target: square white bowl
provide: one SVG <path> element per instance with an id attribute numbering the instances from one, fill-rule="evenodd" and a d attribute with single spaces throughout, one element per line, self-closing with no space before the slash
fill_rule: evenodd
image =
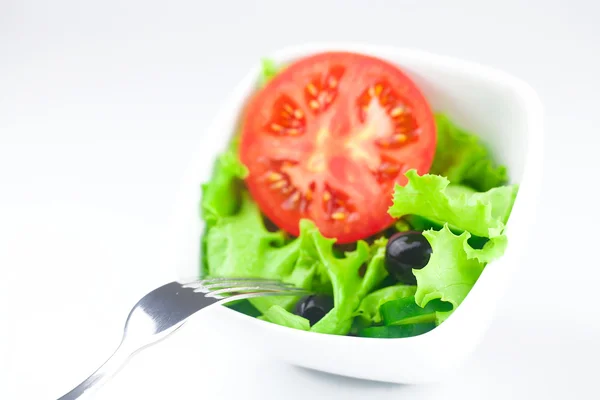
<path id="1" fill-rule="evenodd" d="M 259 346 L 276 357 L 298 366 L 358 378 L 399 383 L 420 383 L 438 381 L 448 376 L 476 348 L 489 324 L 510 276 L 518 266 L 534 218 L 542 165 L 542 107 L 537 95 L 527 84 L 503 72 L 471 63 L 414 50 L 361 44 L 337 43 L 320 43 L 287 48 L 270 55 L 275 62 L 284 63 L 309 54 L 324 51 L 351 51 L 373 55 L 397 64 L 419 85 L 435 111 L 444 112 L 459 125 L 479 135 L 491 149 L 498 162 L 507 165 L 512 181 L 521 185 L 507 228 L 509 247 L 501 259 L 488 265 L 467 298 L 446 322 L 429 333 L 417 337 L 397 339 L 378 339 L 336 336 L 300 331 L 261 321 L 222 307 L 217 308 L 210 313 L 211 323 L 225 324 L 230 331 L 239 332 L 251 346 Z M 215 156 L 225 149 L 238 124 L 240 112 L 247 98 L 256 88 L 261 66 L 257 64 L 239 84 L 203 136 L 203 144 L 184 179 L 175 209 L 168 253 L 177 266 L 179 278 L 197 277 L 199 272 L 200 241 L 203 225 L 199 217 L 200 184 L 209 179 Z"/>

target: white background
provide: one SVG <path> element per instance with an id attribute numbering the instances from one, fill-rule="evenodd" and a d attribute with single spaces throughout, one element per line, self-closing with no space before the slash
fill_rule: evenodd
<path id="1" fill-rule="evenodd" d="M 388 398 L 503 399 L 598 398 L 597 376 L 600 353 L 600 312 L 596 306 L 600 265 L 597 257 L 599 212 L 593 190 L 598 187 L 599 159 L 600 24 L 598 3 L 590 0 L 490 1 L 441 0 L 249 1 L 46 1 L 0 0 L 0 399 L 55 399 L 94 369 L 117 345 L 127 310 L 141 294 L 174 275 L 174 267 L 161 260 L 161 251 L 178 181 L 191 158 L 202 156 L 199 146 L 206 125 L 228 93 L 259 57 L 283 46 L 318 40 L 354 40 L 419 48 L 499 67 L 531 83 L 541 96 L 546 110 L 544 188 L 530 253 L 512 285 L 482 346 L 450 383 L 427 386 L 401 386 L 358 381 L 311 372 L 275 362 L 245 347 L 241 331 L 239 342 L 226 342 L 197 318 L 169 340 L 139 355 L 100 394 L 99 399 L 113 399 L 238 398 Z"/>

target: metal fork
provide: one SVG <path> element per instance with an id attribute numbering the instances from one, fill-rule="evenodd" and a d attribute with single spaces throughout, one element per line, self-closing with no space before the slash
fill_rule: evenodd
<path id="1" fill-rule="evenodd" d="M 123 337 L 120 345 L 110 358 L 97 370 L 83 382 L 63 396 L 58 400 L 71 400 L 80 399 L 102 385 L 122 367 L 130 357 L 140 350 L 165 338 L 179 328 L 193 315 L 204 308 L 217 304 L 221 304 L 237 300 L 266 296 L 301 296 L 310 292 L 279 281 L 249 278 L 211 278 L 187 283 L 173 282 L 164 285 L 150 292 L 140 299 L 130 312 L 125 325 Z"/>

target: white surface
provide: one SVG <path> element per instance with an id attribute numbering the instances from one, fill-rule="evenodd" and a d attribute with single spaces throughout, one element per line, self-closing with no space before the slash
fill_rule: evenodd
<path id="1" fill-rule="evenodd" d="M 597 94 L 600 90 L 600 26 L 596 23 L 600 5 L 586 0 L 558 1 L 399 1 L 283 1 L 155 2 L 0 1 L 0 264 L 3 276 L 0 282 L 0 399 L 54 399 L 86 375 L 115 348 L 128 306 L 144 292 L 175 273 L 161 259 L 161 251 L 178 181 L 200 142 L 204 128 L 231 89 L 258 57 L 284 45 L 317 40 L 363 40 L 423 49 L 496 66 L 528 81 L 541 95 L 546 111 L 544 192 L 526 266 L 513 283 L 482 346 L 449 384 L 423 387 L 384 385 L 332 377 L 285 366 L 245 346 L 243 335 L 220 351 L 224 341 L 218 330 L 197 334 L 199 326 L 185 326 L 178 336 L 140 355 L 100 394 L 99 399 L 157 398 L 188 398 L 200 392 L 227 398 L 298 398 L 325 397 L 356 399 L 368 397 L 425 399 L 432 398 L 463 399 L 597 398 L 596 377 L 600 331 L 596 302 L 599 271 L 596 258 L 598 213 L 592 190 L 598 179 Z M 197 361 L 202 353 L 216 355 L 211 368 Z M 198 348 L 187 346 L 191 335 L 197 336 Z"/>
<path id="2" fill-rule="evenodd" d="M 267 55 L 278 64 L 285 65 L 298 58 L 324 51 L 350 51 L 373 55 L 397 64 L 418 84 L 434 110 L 443 110 L 454 121 L 470 131 L 481 132 L 480 137 L 489 145 L 497 160 L 509 168 L 513 181 L 521 185 L 507 228 L 509 246 L 501 259 L 487 266 L 469 296 L 444 324 L 428 334 L 412 338 L 390 341 L 322 335 L 290 329 L 283 329 L 277 325 L 245 317 L 224 307 L 212 315 L 230 330 L 243 331 L 251 345 L 291 364 L 351 377 L 406 384 L 439 382 L 448 378 L 480 342 L 493 317 L 511 276 L 522 268 L 522 251 L 527 244 L 535 215 L 542 163 L 542 108 L 537 95 L 527 84 L 507 74 L 471 63 L 420 51 L 352 43 L 322 43 L 288 47 Z M 217 114 L 206 128 L 206 135 L 213 140 L 204 142 L 186 173 L 176 204 L 176 212 L 169 235 L 171 249 L 167 259 L 174 261 L 184 279 L 197 276 L 201 245 L 198 239 L 205 228 L 197 216 L 200 197 L 198 183 L 208 179 L 214 160 L 205 154 L 216 154 L 226 148 L 231 136 L 236 132 L 239 118 L 260 79 L 260 65 L 258 61 L 227 98 Z M 203 317 L 212 326 L 213 320 Z M 402 356 L 402 364 L 396 361 Z"/>

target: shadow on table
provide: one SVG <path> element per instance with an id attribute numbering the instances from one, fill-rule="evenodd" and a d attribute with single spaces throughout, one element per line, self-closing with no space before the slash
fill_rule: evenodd
<path id="1" fill-rule="evenodd" d="M 343 376 L 325 372 L 310 369 L 298 366 L 292 366 L 293 369 L 308 377 L 319 381 L 353 387 L 368 388 L 383 390 L 392 390 L 397 391 L 406 388 L 406 389 L 414 387 L 414 385 L 408 384 L 402 384 L 382 382 L 363 379 Z"/>

